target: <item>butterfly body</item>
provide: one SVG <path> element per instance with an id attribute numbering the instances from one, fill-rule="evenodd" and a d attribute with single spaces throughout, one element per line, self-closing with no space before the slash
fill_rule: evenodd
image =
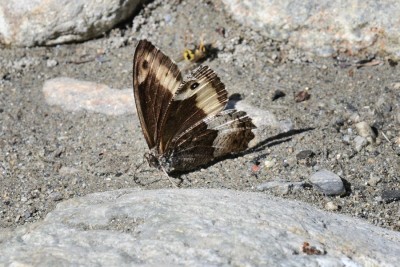
<path id="1" fill-rule="evenodd" d="M 205 66 L 199 66 L 185 81 L 176 64 L 148 41 L 142 39 L 135 50 L 133 76 L 135 101 L 143 133 L 150 150 L 145 156 L 151 166 L 164 170 L 168 173 L 174 171 L 188 171 L 208 163 L 214 159 L 228 154 L 242 151 L 249 147 L 249 143 L 254 137 L 252 130 L 256 128 L 249 117 L 243 111 L 229 110 L 224 110 L 228 100 L 227 94 L 224 85 L 213 71 Z"/>

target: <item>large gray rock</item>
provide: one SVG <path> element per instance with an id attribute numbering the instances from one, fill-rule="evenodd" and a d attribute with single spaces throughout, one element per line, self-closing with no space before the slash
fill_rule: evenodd
<path id="1" fill-rule="evenodd" d="M 372 53 L 387 53 L 400 59 L 399 41 L 400 35 L 400 21 L 397 16 L 400 12 L 400 2 L 396 0 L 386 0 L 380 1 L 368 0 L 364 1 L 352 0 L 345 1 L 315 0 L 302 1 L 290 0 L 267 0 L 263 1 L 253 0 L 222 0 L 229 12 L 239 21 L 251 27 L 259 28 L 260 32 L 274 39 L 286 40 L 292 45 L 321 56 L 330 56 L 339 51 L 355 55 L 366 50 Z"/>
<path id="2" fill-rule="evenodd" d="M 356 219 L 323 212 L 302 203 L 273 198 L 264 194 L 218 190 L 164 190 L 144 191 L 129 189 L 95 194 L 63 202 L 41 222 L 23 227 L 13 231 L 0 231 L 0 265 L 13 266 L 39 265 L 44 266 L 128 266 L 137 265 L 160 266 L 215 266 L 219 265 L 252 266 L 394 266 L 399 262 L 400 248 L 400 233 L 379 228 Z"/>
<path id="3" fill-rule="evenodd" d="M 103 0 L 101 1 L 91 0 L 0 0 L 0 43 L 7 45 L 24 46 L 47 45 L 51 45 L 74 41 L 81 41 L 96 37 L 109 30 L 114 26 L 131 16 L 138 4 L 144 1 L 139 0 L 128 0 L 124 1 L 112 0 Z"/>

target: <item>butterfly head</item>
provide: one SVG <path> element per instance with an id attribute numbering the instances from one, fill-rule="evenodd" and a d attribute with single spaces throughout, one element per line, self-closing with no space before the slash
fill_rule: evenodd
<path id="1" fill-rule="evenodd" d="M 157 157 L 153 154 L 150 152 L 146 152 L 144 155 L 144 156 L 146 159 L 149 165 L 149 166 L 157 168 L 160 168 L 160 163 L 158 157 Z"/>
<path id="2" fill-rule="evenodd" d="M 144 155 L 150 167 L 153 167 L 164 171 L 168 173 L 169 172 L 173 170 L 174 169 L 170 167 L 170 164 L 165 156 L 166 155 L 161 155 L 157 153 L 154 153 L 151 151 L 144 154 Z"/>

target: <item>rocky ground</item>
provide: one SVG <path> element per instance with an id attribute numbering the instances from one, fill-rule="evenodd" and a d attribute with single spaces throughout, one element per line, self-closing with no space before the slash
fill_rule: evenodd
<path id="1" fill-rule="evenodd" d="M 171 183 L 157 171 L 142 164 L 146 146 L 136 115 L 129 114 L 113 116 L 87 111 L 71 112 L 46 103 L 42 90 L 45 81 L 58 77 L 66 77 L 105 84 L 117 90 L 132 87 L 132 57 L 137 40 L 147 38 L 173 58 L 179 58 L 186 47 L 199 44 L 201 37 L 214 48 L 204 62 L 217 72 L 231 95 L 240 96 L 248 105 L 272 112 L 282 124 L 293 130 L 286 134 L 282 128 L 262 128 L 261 146 L 236 157 L 230 157 L 204 168 L 175 178 L 182 188 L 225 188 L 247 191 L 257 191 L 262 189 L 265 193 L 306 202 L 323 209 L 365 219 L 373 224 L 389 229 L 400 230 L 399 200 L 400 196 L 400 80 L 397 62 L 381 57 L 367 56 L 356 58 L 343 53 L 326 59 L 311 56 L 284 43 L 268 39 L 255 30 L 239 24 L 230 18 L 220 2 L 187 0 L 163 4 L 158 0 L 144 8 L 129 21 L 98 39 L 81 43 L 48 47 L 2 49 L 0 60 L 0 118 L 1 122 L 0 143 L 0 227 L 9 228 L 43 219 L 59 201 L 95 192 L 134 187 L 153 189 L 171 187 Z M 341 176 L 347 192 L 341 196 L 325 196 L 309 182 L 311 175 L 324 168 Z M 277 182 L 277 187 L 262 186 L 269 182 Z"/>

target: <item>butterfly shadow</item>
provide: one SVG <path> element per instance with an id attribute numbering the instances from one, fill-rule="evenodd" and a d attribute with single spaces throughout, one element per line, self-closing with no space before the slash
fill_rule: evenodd
<path id="1" fill-rule="evenodd" d="M 312 127 L 307 128 L 293 129 L 283 133 L 280 133 L 274 136 L 266 138 L 258 143 L 253 147 L 252 148 L 241 153 L 245 154 L 249 154 L 249 152 L 253 153 L 254 152 L 258 152 L 266 148 L 267 147 L 271 147 L 291 140 L 293 136 L 300 134 L 304 132 L 306 132 L 316 129 Z"/>
<path id="2" fill-rule="evenodd" d="M 262 151 L 267 147 L 271 147 L 283 143 L 287 142 L 291 140 L 293 136 L 316 129 L 312 127 L 307 128 L 295 129 L 269 137 L 259 142 L 253 147 L 244 151 L 238 153 L 225 155 L 225 156 L 217 158 L 211 161 L 205 165 L 203 165 L 198 168 L 188 171 L 174 171 L 168 174 L 175 179 L 184 180 L 180 176 L 193 172 L 202 168 L 207 168 L 213 165 L 218 162 L 229 159 L 233 159 L 239 157 L 241 157 L 248 154 L 255 153 Z M 256 157 L 257 158 L 252 161 L 256 162 L 266 157 L 266 152 Z"/>

